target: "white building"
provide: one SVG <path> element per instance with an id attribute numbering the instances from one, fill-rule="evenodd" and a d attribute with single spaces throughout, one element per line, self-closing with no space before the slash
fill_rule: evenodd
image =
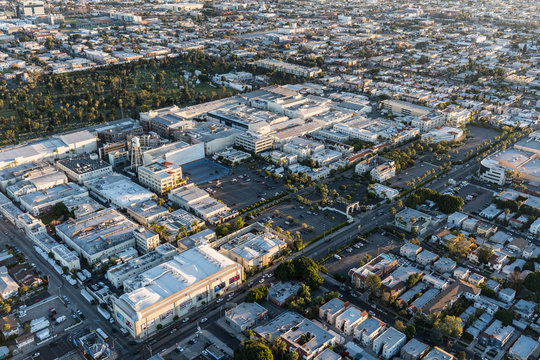
<path id="1" fill-rule="evenodd" d="M 146 165 L 140 166 L 137 169 L 139 182 L 154 192 L 160 195 L 177 187 L 182 183 L 182 171 L 181 167 L 173 163 L 161 159 L 157 161 Z"/>
<path id="2" fill-rule="evenodd" d="M 390 359 L 399 352 L 401 348 L 406 342 L 406 335 L 392 327 L 390 327 L 383 333 L 374 340 L 373 339 L 372 349 L 376 354 L 380 354 L 386 359 Z"/>
<path id="3" fill-rule="evenodd" d="M 118 298 L 115 302 L 113 315 L 117 322 L 135 338 L 145 338 L 154 333 L 160 328 L 172 322 L 175 316 L 183 317 L 192 312 L 204 304 L 208 303 L 227 290 L 236 288 L 243 280 L 243 267 L 208 246 L 201 246 L 183 252 L 177 255 L 171 260 L 144 272 L 128 282 L 124 282 L 126 293 Z"/>
<path id="4" fill-rule="evenodd" d="M 429 142 L 436 143 L 440 142 L 445 141 L 449 142 L 458 141 L 464 138 L 464 133 L 462 129 L 451 127 L 440 127 L 433 129 L 427 133 L 422 135 L 422 140 L 429 143 Z"/>

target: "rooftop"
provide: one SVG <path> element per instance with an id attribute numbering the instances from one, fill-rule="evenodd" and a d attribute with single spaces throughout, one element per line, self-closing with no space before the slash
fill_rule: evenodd
<path id="1" fill-rule="evenodd" d="M 155 267 L 126 282 L 126 293 L 119 298 L 124 302 L 137 313 L 158 302 L 184 290 L 228 267 L 236 265 L 234 262 L 210 247 L 211 246 L 203 245 L 198 247 L 187 250 L 175 256 L 173 259 Z"/>
<path id="2" fill-rule="evenodd" d="M 71 219 L 56 227 L 57 232 L 60 232 L 69 238 L 83 250 L 90 255 L 95 254 L 122 243 L 133 237 L 132 233 L 138 226 L 116 210 L 111 208 L 92 213 L 84 216 L 76 220 Z"/>

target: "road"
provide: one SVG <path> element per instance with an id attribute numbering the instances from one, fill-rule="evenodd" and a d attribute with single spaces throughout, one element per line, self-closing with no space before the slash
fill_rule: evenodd
<path id="1" fill-rule="evenodd" d="M 74 309 L 80 309 L 87 317 L 80 326 L 83 328 L 87 327 L 91 329 L 100 328 L 110 336 L 111 342 L 116 338 L 115 342 L 115 350 L 120 354 L 128 352 L 128 339 L 121 336 L 116 337 L 112 327 L 117 325 L 112 325 L 98 314 L 96 308 L 85 300 L 80 293 L 80 289 L 70 285 L 62 276 L 57 273 L 47 261 L 37 254 L 30 239 L 20 230 L 10 223 L 4 221 L 0 221 L 0 233 L 5 234 L 9 245 L 18 247 L 25 256 L 28 262 L 35 264 L 37 270 L 49 276 L 49 293 L 53 296 L 67 296 L 71 302 L 70 308 Z M 37 359 L 47 359 L 48 347 L 46 343 L 42 348 L 34 349 L 31 352 L 40 352 L 41 356 Z M 55 341 L 59 341 L 63 342 L 62 338 L 67 337 L 69 334 L 59 334 Z"/>

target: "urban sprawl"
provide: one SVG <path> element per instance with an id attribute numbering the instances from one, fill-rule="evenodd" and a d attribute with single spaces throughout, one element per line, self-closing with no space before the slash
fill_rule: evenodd
<path id="1" fill-rule="evenodd" d="M 539 1 L 357 0 L 116 1 L 0 0 L 0 359 L 373 360 L 377 359 L 426 360 L 531 360 L 540 358 L 540 9 Z"/>

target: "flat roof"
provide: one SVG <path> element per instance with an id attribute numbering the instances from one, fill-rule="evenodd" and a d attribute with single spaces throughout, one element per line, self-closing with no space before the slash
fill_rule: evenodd
<path id="1" fill-rule="evenodd" d="M 88 156 L 74 157 L 76 158 L 64 159 L 58 160 L 57 163 L 65 167 L 79 175 L 105 168 L 113 168 L 110 164 L 100 159 L 92 159 Z"/>
<path id="2" fill-rule="evenodd" d="M 148 190 L 132 181 L 128 177 L 115 173 L 113 173 L 106 176 L 86 181 L 85 184 L 89 189 L 108 200 L 122 207 L 126 207 L 133 203 L 141 202 L 152 198 L 154 194 Z"/>
<path id="3" fill-rule="evenodd" d="M 135 311 L 139 312 L 152 305 L 181 291 L 186 289 L 228 267 L 236 265 L 236 263 L 207 245 L 203 245 L 198 247 L 187 250 L 175 256 L 173 259 L 155 267 L 141 274 L 127 283 L 128 287 L 133 290 L 121 296 L 119 299 L 123 301 Z"/>
<path id="4" fill-rule="evenodd" d="M 56 227 L 57 231 L 62 233 L 88 254 L 92 255 L 100 252 L 129 240 L 134 237 L 132 233 L 138 226 L 116 210 L 109 208 L 97 212 L 86 215 L 76 220 L 72 218 Z"/>

